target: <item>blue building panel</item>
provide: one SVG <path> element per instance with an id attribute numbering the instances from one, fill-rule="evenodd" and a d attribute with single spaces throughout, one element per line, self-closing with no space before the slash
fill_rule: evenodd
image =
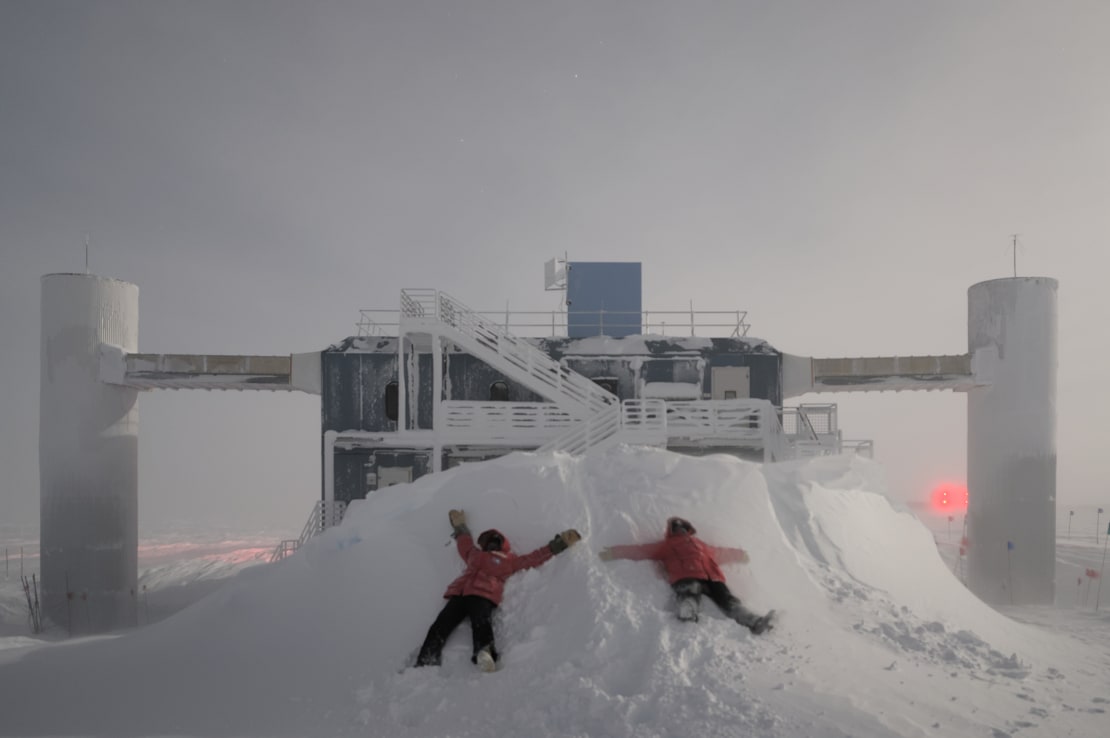
<path id="1" fill-rule="evenodd" d="M 638 262 L 575 262 L 568 264 L 567 287 L 568 337 L 573 338 L 600 336 L 621 337 L 639 335 L 642 331 L 642 265 Z"/>

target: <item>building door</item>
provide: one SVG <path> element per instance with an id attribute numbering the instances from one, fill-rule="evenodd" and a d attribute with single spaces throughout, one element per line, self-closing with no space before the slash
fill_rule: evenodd
<path id="1" fill-rule="evenodd" d="M 742 399 L 750 397 L 750 367 L 712 367 L 711 374 L 711 398 L 715 400 Z"/>
<path id="2" fill-rule="evenodd" d="M 409 483 L 412 481 L 412 467 L 408 466 L 388 467 L 378 466 L 378 489 L 380 489 L 398 484 Z"/>

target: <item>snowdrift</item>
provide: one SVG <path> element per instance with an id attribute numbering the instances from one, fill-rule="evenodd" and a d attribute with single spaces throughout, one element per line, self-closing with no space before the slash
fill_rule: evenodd
<path id="1" fill-rule="evenodd" d="M 0 667 L 0 691 L 6 702 L 0 733 L 22 735 L 84 734 L 480 736 L 805 736 L 957 734 L 1014 727 L 1005 705 L 969 711 L 964 701 L 997 685 L 1053 684 L 1056 664 L 1083 661 L 1072 643 L 999 615 L 968 593 L 944 565 L 929 531 L 909 513 L 895 511 L 883 496 L 881 468 L 863 458 L 839 457 L 764 467 L 724 456 L 696 458 L 653 449 L 623 447 L 582 457 L 515 454 L 384 490 L 350 507 L 346 520 L 285 561 L 244 571 L 224 588 L 164 622 L 115 638 L 88 640 L 28 653 Z M 559 530 L 575 526 L 585 540 L 541 567 L 512 577 L 495 626 L 503 665 L 496 674 L 479 674 L 469 662 L 470 634 L 465 622 L 446 646 L 442 668 L 405 668 L 443 602 L 441 593 L 462 568 L 446 523 L 448 508 L 465 508 L 474 533 L 491 526 L 504 531 L 519 554 L 543 545 Z M 706 542 L 748 549 L 751 563 L 724 567 L 733 591 L 754 611 L 777 608 L 783 615 L 771 635 L 754 637 L 705 602 L 700 624 L 678 623 L 667 583 L 653 562 L 601 562 L 595 553 L 606 545 L 659 539 L 667 516 L 690 518 Z"/>

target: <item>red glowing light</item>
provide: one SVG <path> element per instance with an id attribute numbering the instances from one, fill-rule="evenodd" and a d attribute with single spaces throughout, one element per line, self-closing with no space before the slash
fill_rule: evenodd
<path id="1" fill-rule="evenodd" d="M 946 482 L 938 485 L 932 490 L 930 502 L 934 511 L 940 513 L 965 512 L 968 505 L 968 493 L 966 484 Z"/>

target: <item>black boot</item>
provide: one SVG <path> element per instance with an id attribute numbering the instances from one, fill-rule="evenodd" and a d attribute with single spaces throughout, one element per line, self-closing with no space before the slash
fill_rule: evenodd
<path id="1" fill-rule="evenodd" d="M 758 635 L 773 629 L 774 625 L 773 620 L 775 611 L 772 610 L 763 616 L 756 618 L 749 626 L 752 633 Z"/>
<path id="2" fill-rule="evenodd" d="M 699 622 L 700 601 L 694 597 L 679 597 L 677 600 L 677 619 L 686 622 Z"/>
<path id="3" fill-rule="evenodd" d="M 703 589 L 702 581 L 694 579 L 683 579 L 673 583 L 672 588 L 676 596 L 676 603 L 677 617 L 680 621 L 693 622 L 698 622 L 700 609 L 700 600 Z"/>

